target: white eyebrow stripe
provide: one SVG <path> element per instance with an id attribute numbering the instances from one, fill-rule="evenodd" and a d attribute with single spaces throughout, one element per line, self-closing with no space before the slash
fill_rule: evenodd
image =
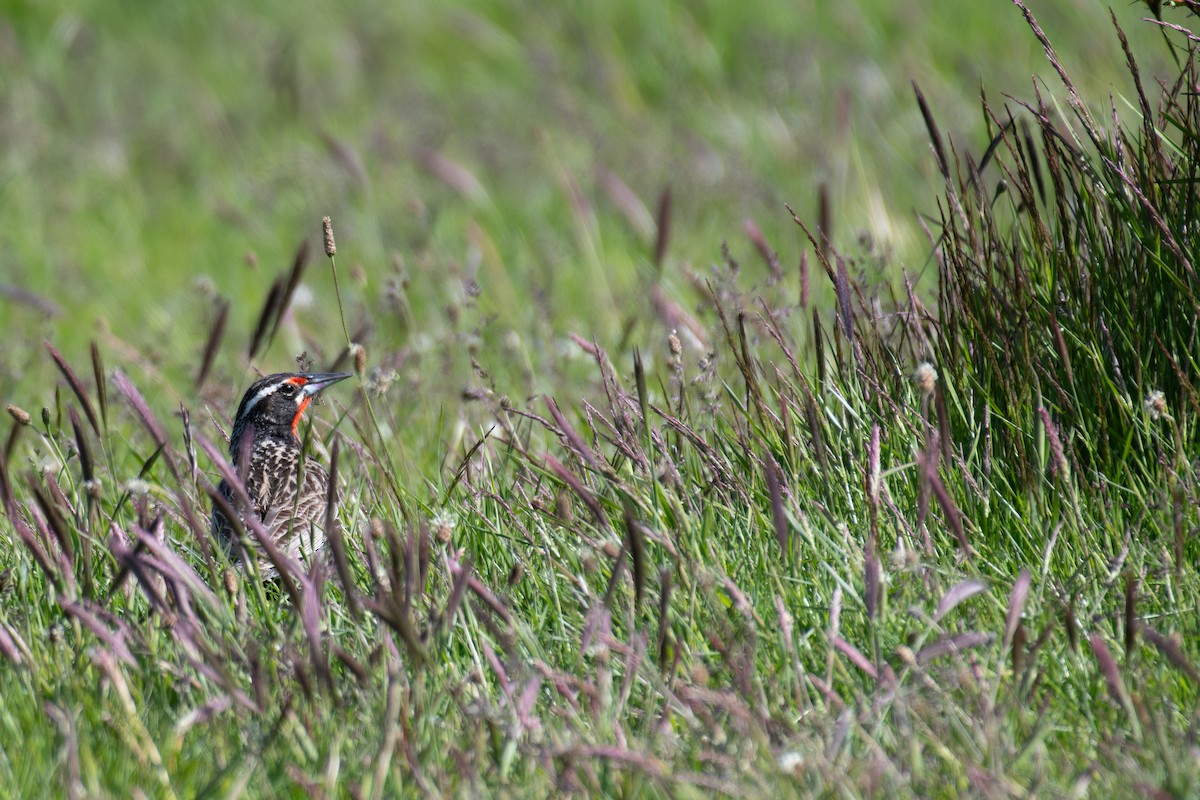
<path id="1" fill-rule="evenodd" d="M 247 404 L 243 412 L 243 416 L 247 415 L 260 401 L 274 393 L 280 388 L 282 384 L 277 382 L 269 385 L 260 390 Z"/>

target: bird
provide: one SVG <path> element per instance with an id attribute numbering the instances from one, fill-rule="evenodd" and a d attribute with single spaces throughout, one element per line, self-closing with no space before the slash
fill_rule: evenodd
<path id="1" fill-rule="evenodd" d="M 311 562 L 325 549 L 329 474 L 318 462 L 304 455 L 298 432 L 303 414 L 317 394 L 328 387 L 349 377 L 350 373 L 277 373 L 259 379 L 244 393 L 233 422 L 228 450 L 234 470 L 243 481 L 252 509 L 237 511 L 244 518 L 252 510 L 281 553 L 302 563 Z M 211 525 L 212 533 L 228 555 L 244 567 L 245 560 L 231 522 L 214 502 Z M 277 568 L 260 552 L 256 561 L 263 579 L 277 578 Z M 238 509 L 236 494 L 224 478 L 217 489 L 232 508 Z"/>

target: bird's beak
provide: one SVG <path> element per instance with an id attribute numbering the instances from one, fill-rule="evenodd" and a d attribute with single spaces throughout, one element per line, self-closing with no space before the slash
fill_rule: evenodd
<path id="1" fill-rule="evenodd" d="M 330 385 L 351 377 L 351 373 L 310 373 L 303 376 L 307 381 L 301 389 L 301 393 L 303 397 L 311 397 Z"/>

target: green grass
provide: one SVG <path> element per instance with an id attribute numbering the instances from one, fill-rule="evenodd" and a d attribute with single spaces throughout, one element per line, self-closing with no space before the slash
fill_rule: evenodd
<path id="1" fill-rule="evenodd" d="M 0 472 L 0 794 L 90 796 L 610 795 L 615 796 L 1191 796 L 1196 779 L 1196 376 L 1195 165 L 1200 162 L 1200 111 L 1159 32 L 1119 9 L 1142 73 L 1138 90 L 1110 21 L 1090 5 L 1033 7 L 1057 49 L 1050 62 L 1015 7 L 973 8 L 946 20 L 919 4 L 754 5 L 594 4 L 557 10 L 484 3 L 454 8 L 156 6 L 132 17 L 106 6 L 15 8 L 0 36 L 6 133 L 0 176 L 4 301 L 0 376 L 16 408 Z M 287 369 L 302 354 L 324 368 L 345 357 L 341 315 L 367 355 L 359 387 L 337 388 L 312 413 L 311 446 L 341 477 L 349 575 L 327 569 L 263 587 L 210 550 L 205 521 L 228 415 L 256 369 Z M 328 213 L 338 234 L 339 305 L 328 259 L 311 257 L 289 308 L 266 305 L 270 342 L 250 345 L 270 287 Z M 823 257 L 782 205 L 815 231 L 820 184 L 831 198 L 832 250 Z M 1071 111 L 1052 63 L 1081 82 L 1087 112 Z M 778 280 L 744 229 L 749 218 L 781 259 Z M 209 376 L 194 386 L 209 341 L 216 350 Z M 924 361 L 938 372 L 933 385 L 912 378 Z M 1043 74 L 1041 119 L 1029 74 Z M 922 86 L 929 120 L 914 101 L 910 78 Z M 225 335 L 209 337 L 226 302 Z"/>

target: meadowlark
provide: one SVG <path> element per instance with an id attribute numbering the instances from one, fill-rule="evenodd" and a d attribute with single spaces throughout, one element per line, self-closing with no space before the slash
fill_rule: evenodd
<path id="1" fill-rule="evenodd" d="M 278 373 L 259 379 L 245 392 L 235 416 L 229 446 L 232 466 L 243 481 L 255 514 L 280 552 L 306 564 L 325 549 L 329 474 L 320 464 L 304 455 L 298 433 L 302 417 L 315 395 L 329 386 L 351 376 L 347 373 Z M 235 558 L 245 559 L 227 516 L 214 503 L 211 528 L 218 542 Z M 277 569 L 259 552 L 257 560 L 264 578 L 276 577 Z M 222 480 L 218 490 L 233 508 L 237 508 L 236 496 L 227 481 Z"/>

